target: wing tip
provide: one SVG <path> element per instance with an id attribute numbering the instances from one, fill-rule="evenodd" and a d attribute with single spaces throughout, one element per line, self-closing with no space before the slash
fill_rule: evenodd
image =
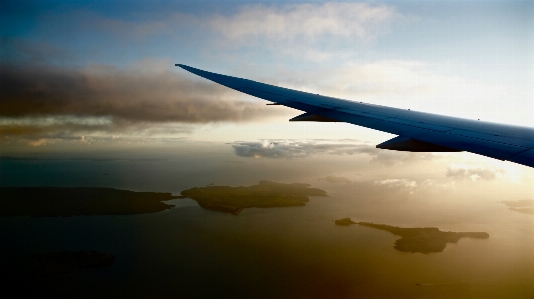
<path id="1" fill-rule="evenodd" d="M 205 71 L 198 69 L 182 64 L 178 64 L 178 63 L 174 65 L 177 66 L 185 70 L 203 77 L 205 77 L 200 74 L 202 73 L 210 73 Z"/>

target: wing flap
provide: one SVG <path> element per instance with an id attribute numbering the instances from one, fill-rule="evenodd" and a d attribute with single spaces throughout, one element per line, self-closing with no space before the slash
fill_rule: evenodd
<path id="1" fill-rule="evenodd" d="M 434 144 L 413 139 L 400 136 L 394 138 L 387 141 L 376 146 L 376 148 L 394 150 L 399 151 L 422 152 L 458 152 L 458 150 L 451 148 L 441 146 Z"/>

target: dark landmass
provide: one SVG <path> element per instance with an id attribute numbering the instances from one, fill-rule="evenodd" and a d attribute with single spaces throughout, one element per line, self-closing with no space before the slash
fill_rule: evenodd
<path id="1" fill-rule="evenodd" d="M 105 254 L 94 251 L 85 252 L 81 251 L 72 252 L 70 251 L 65 251 L 61 252 L 52 252 L 36 254 L 31 257 L 39 263 L 39 267 L 35 272 L 38 274 L 56 274 L 69 273 L 79 268 L 96 268 L 109 266 L 114 262 L 115 258 L 113 254 Z"/>
<path id="2" fill-rule="evenodd" d="M 518 212 L 530 214 L 534 214 L 534 200 L 528 199 L 524 200 L 510 201 L 504 201 L 500 202 L 503 203 L 509 207 L 510 209 Z"/>
<path id="3" fill-rule="evenodd" d="M 127 215 L 159 212 L 175 206 L 161 202 L 180 197 L 168 193 L 148 192 L 138 192 L 108 188 L 97 188 L 79 187 L 73 188 L 51 187 L 1 187 L 0 192 L 0 217 L 22 216 L 43 217 L 66 217 L 82 215 L 88 216 L 99 215 Z"/>
<path id="4" fill-rule="evenodd" d="M 343 177 L 333 176 L 327 176 L 327 177 L 319 179 L 320 180 L 324 180 L 330 183 L 351 183 L 351 180 L 347 178 Z"/>
<path id="5" fill-rule="evenodd" d="M 448 243 L 457 243 L 459 239 L 465 237 L 481 239 L 485 239 L 489 238 L 489 234 L 485 232 L 445 232 L 441 231 L 437 228 L 432 227 L 416 228 L 402 228 L 388 225 L 363 222 L 357 224 L 387 231 L 402 237 L 401 239 L 396 240 L 394 247 L 397 250 L 404 252 L 409 252 L 413 253 L 418 252 L 426 254 L 429 253 L 442 252 Z"/>
<path id="6" fill-rule="evenodd" d="M 230 213 L 237 215 L 245 208 L 258 207 L 256 208 L 279 207 L 304 206 L 309 200 L 308 196 L 326 196 L 326 191 L 315 188 L 309 188 L 310 184 L 301 184 L 297 183 L 289 184 L 279 183 L 267 181 L 260 181 L 259 184 L 247 187 L 213 186 L 209 186 L 189 189 L 181 192 L 182 196 L 190 198 L 198 202 L 201 207 L 207 209 Z"/>
<path id="7" fill-rule="evenodd" d="M 342 218 L 344 219 L 335 220 L 335 223 L 336 225 L 347 226 L 354 224 L 356 224 L 356 222 L 354 222 L 349 218 Z"/>

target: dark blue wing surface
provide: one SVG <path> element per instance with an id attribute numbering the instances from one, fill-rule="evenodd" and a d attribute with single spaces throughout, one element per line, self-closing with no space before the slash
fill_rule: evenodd
<path id="1" fill-rule="evenodd" d="M 409 151 L 466 151 L 502 160 L 510 161 L 524 165 L 534 167 L 534 128 L 509 125 L 445 116 L 345 100 L 279 87 L 250 80 L 223 75 L 205 71 L 184 65 L 176 64 L 182 68 L 197 75 L 238 91 L 266 100 L 307 112 L 292 121 L 336 121 L 349 123 L 394 134 L 400 136 L 376 146 L 379 148 Z"/>

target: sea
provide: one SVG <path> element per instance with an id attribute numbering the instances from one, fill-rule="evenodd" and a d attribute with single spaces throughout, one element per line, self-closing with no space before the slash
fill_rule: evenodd
<path id="1" fill-rule="evenodd" d="M 261 159 L 239 157 L 225 144 L 207 144 L 198 149 L 191 145 L 165 150 L 88 152 L 59 155 L 4 156 L 0 161 L 0 186 L 18 186 L 107 187 L 137 191 L 168 192 L 178 195 L 182 190 L 209 185 L 249 186 L 265 180 L 287 183 L 305 183 L 327 191 L 329 197 L 311 197 L 306 206 L 278 208 L 249 208 L 237 215 L 203 209 L 193 200 L 187 198 L 168 201 L 174 208 L 159 213 L 117 216 L 34 217 L 0 217 L 0 257 L 2 277 L 2 298 L 18 297 L 23 294 L 50 295 L 60 298 L 432 298 L 534 298 L 534 215 L 512 210 L 501 201 L 528 199 L 528 193 L 514 194 L 512 183 L 503 185 L 498 193 L 486 191 L 497 182 L 459 182 L 456 187 L 428 187 L 428 180 L 421 173 L 435 173 L 437 165 L 403 168 L 370 164 L 367 157 L 329 155 L 297 159 Z M 469 231 L 490 233 L 488 239 L 461 238 L 456 244 L 449 243 L 443 252 L 426 254 L 401 252 L 392 247 L 399 237 L 385 231 L 357 225 L 345 227 L 335 225 L 334 220 L 348 217 L 357 222 L 362 221 L 405 227 L 437 227 L 443 231 Z M 27 273 L 37 262 L 31 259 L 32 254 L 54 251 L 90 251 L 114 254 L 115 260 L 110 267 L 77 269 L 71 273 L 36 276 Z M 350 177 L 351 183 L 332 183 L 324 179 L 329 175 Z"/>

